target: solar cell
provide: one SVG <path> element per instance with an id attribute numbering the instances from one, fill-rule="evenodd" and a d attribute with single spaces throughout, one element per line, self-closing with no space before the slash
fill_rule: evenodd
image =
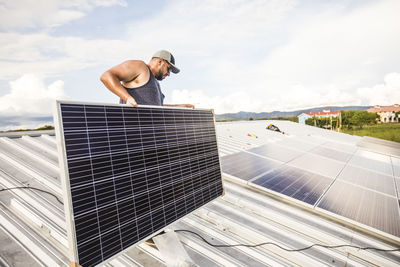
<path id="1" fill-rule="evenodd" d="M 359 186 L 366 187 L 373 190 L 386 194 L 396 197 L 395 186 L 393 176 L 390 176 L 379 173 L 365 169 L 361 168 L 355 166 L 347 165 L 343 170 L 338 177 L 338 179 L 346 181 L 354 184 Z"/>
<path id="2" fill-rule="evenodd" d="M 333 141 L 329 141 L 324 143 L 323 142 L 322 146 L 333 149 L 348 153 L 353 154 L 357 149 L 358 148 L 354 145 L 346 144 Z M 341 135 L 340 138 L 341 139 L 345 136 Z M 343 139 L 342 141 L 344 141 Z"/>
<path id="3" fill-rule="evenodd" d="M 400 158 L 391 157 L 392 167 L 393 165 L 393 170 L 395 177 L 400 178 Z"/>
<path id="4" fill-rule="evenodd" d="M 283 167 L 268 173 L 257 179 L 251 182 L 253 183 L 269 189 L 276 192 L 289 196 L 309 204 L 314 205 L 319 198 L 333 180 L 323 176 L 302 170 L 294 167 L 286 166 Z"/>
<path id="5" fill-rule="evenodd" d="M 392 166 L 389 156 L 383 155 L 376 153 L 362 150 L 358 150 L 353 156 L 350 160 L 349 163 L 350 164 L 376 171 L 383 173 L 387 175 L 393 175 Z"/>
<path id="6" fill-rule="evenodd" d="M 336 180 L 327 193 L 323 197 L 318 207 L 361 223 L 398 237 L 400 236 L 399 211 L 397 198 L 386 195 L 351 184 Z"/>
<path id="7" fill-rule="evenodd" d="M 298 168 L 325 176 L 331 178 L 335 178 L 340 172 L 346 163 L 333 160 L 326 157 L 322 157 L 311 153 L 306 153 L 288 163 L 288 165 L 293 166 Z"/>
<path id="8" fill-rule="evenodd" d="M 318 142 L 318 140 L 313 139 L 314 143 L 310 142 L 304 141 L 299 137 L 286 137 L 281 140 L 277 142 L 276 143 L 287 148 L 295 148 L 298 150 L 303 151 L 305 152 L 310 150 L 316 146 L 317 146 L 316 142 Z"/>
<path id="9" fill-rule="evenodd" d="M 245 180 L 249 180 L 266 172 L 274 169 L 281 165 L 279 162 L 271 160 L 242 151 L 242 152 L 237 153 L 225 156 L 221 158 L 221 167 L 223 172 L 241 179 Z"/>
<path id="10" fill-rule="evenodd" d="M 61 160 L 65 170 L 64 184 L 67 212 L 67 222 L 74 261 L 83 266 L 92 266 L 105 260 L 148 237 L 178 219 L 209 202 L 222 194 L 222 185 L 213 114 L 210 110 L 200 110 L 153 107 L 142 107 L 134 108 L 123 105 L 106 105 L 57 102 L 57 129 L 63 154 Z"/>
<path id="11" fill-rule="evenodd" d="M 339 161 L 346 162 L 351 158 L 352 154 L 351 154 L 333 149 L 328 148 L 323 146 L 318 146 L 310 151 L 311 153 L 322 156 Z"/>
<path id="12" fill-rule="evenodd" d="M 300 151 L 281 146 L 273 143 L 269 144 L 254 148 L 247 150 L 250 152 L 257 154 L 274 159 L 284 162 L 287 162 L 295 158 L 304 153 Z"/>

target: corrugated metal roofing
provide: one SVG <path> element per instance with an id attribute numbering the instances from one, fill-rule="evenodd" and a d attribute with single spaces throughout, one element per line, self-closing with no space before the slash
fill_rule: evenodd
<path id="1" fill-rule="evenodd" d="M 10 188 L 24 186 L 30 186 L 50 192 L 54 195 L 35 190 L 23 189 L 7 190 L 0 193 L 1 212 L 0 217 L 1 226 L 0 237 L 0 265 L 9 266 L 64 266 L 69 265 L 63 205 L 55 197 L 62 199 L 55 135 L 51 132 L 43 132 L 32 136 L 19 134 L 0 137 L 0 188 Z M 295 205 L 289 205 L 285 200 L 248 188 L 245 184 L 235 183 L 224 177 L 225 196 L 196 211 L 170 226 L 170 230 L 186 229 L 198 233 L 214 244 L 235 244 L 239 243 L 254 244 L 265 242 L 273 242 L 288 248 L 301 248 L 317 243 L 329 245 L 349 244 L 359 246 L 377 247 L 385 249 L 394 249 L 395 245 L 386 243 L 375 237 L 369 236 L 356 230 L 325 218 Z M 372 250 L 360 250 L 347 247 L 332 249 L 316 247 L 300 252 L 288 252 L 273 245 L 266 245 L 254 248 L 242 247 L 219 248 L 210 246 L 194 235 L 186 232 L 177 232 L 179 237 L 192 260 L 200 266 L 378 266 L 397 266 L 400 262 L 400 252 L 380 252 Z M 256 121 L 250 122 L 218 123 L 217 128 L 220 156 L 230 154 L 269 143 L 280 143 L 283 134 L 276 132 L 266 138 L 261 129 L 267 122 Z M 318 142 L 341 141 L 333 143 L 351 151 L 360 138 L 287 122 L 272 122 L 289 134 L 284 136 L 286 142 L 291 142 L 291 136 L 294 132 L 297 137 L 307 141 L 311 134 Z M 160 253 L 154 246 L 143 243 L 136 247 L 129 249 L 106 264 L 106 266 L 160 266 L 165 265 Z M 258 137 L 248 136 L 249 133 Z"/>

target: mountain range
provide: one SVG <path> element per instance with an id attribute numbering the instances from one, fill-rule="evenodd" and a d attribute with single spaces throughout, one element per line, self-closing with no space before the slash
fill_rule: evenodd
<path id="1" fill-rule="evenodd" d="M 336 111 L 339 110 L 367 110 L 373 106 L 326 106 L 324 107 L 319 107 L 299 110 L 291 111 L 282 111 L 262 112 L 258 113 L 254 112 L 248 112 L 242 111 L 235 113 L 216 114 L 216 120 L 220 121 L 223 120 L 238 120 L 261 119 L 272 119 L 283 118 L 296 117 L 302 113 L 315 112 L 321 112 L 324 110 Z"/>

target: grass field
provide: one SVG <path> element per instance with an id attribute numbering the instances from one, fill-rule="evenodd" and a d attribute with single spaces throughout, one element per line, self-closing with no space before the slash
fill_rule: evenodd
<path id="1" fill-rule="evenodd" d="M 345 129 L 343 129 L 343 132 L 349 134 L 360 136 L 368 136 L 387 140 L 391 141 L 400 142 L 400 123 L 387 123 L 385 124 L 379 124 L 375 125 L 365 126 L 361 129 L 356 128 L 351 130 Z"/>

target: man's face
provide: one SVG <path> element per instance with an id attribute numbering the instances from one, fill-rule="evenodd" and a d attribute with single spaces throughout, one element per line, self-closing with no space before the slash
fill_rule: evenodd
<path id="1" fill-rule="evenodd" d="M 168 62 L 167 62 L 164 60 L 162 60 L 161 64 L 159 66 L 158 72 L 156 73 L 155 78 L 160 81 L 164 79 L 165 77 L 170 75 L 171 67 Z"/>

